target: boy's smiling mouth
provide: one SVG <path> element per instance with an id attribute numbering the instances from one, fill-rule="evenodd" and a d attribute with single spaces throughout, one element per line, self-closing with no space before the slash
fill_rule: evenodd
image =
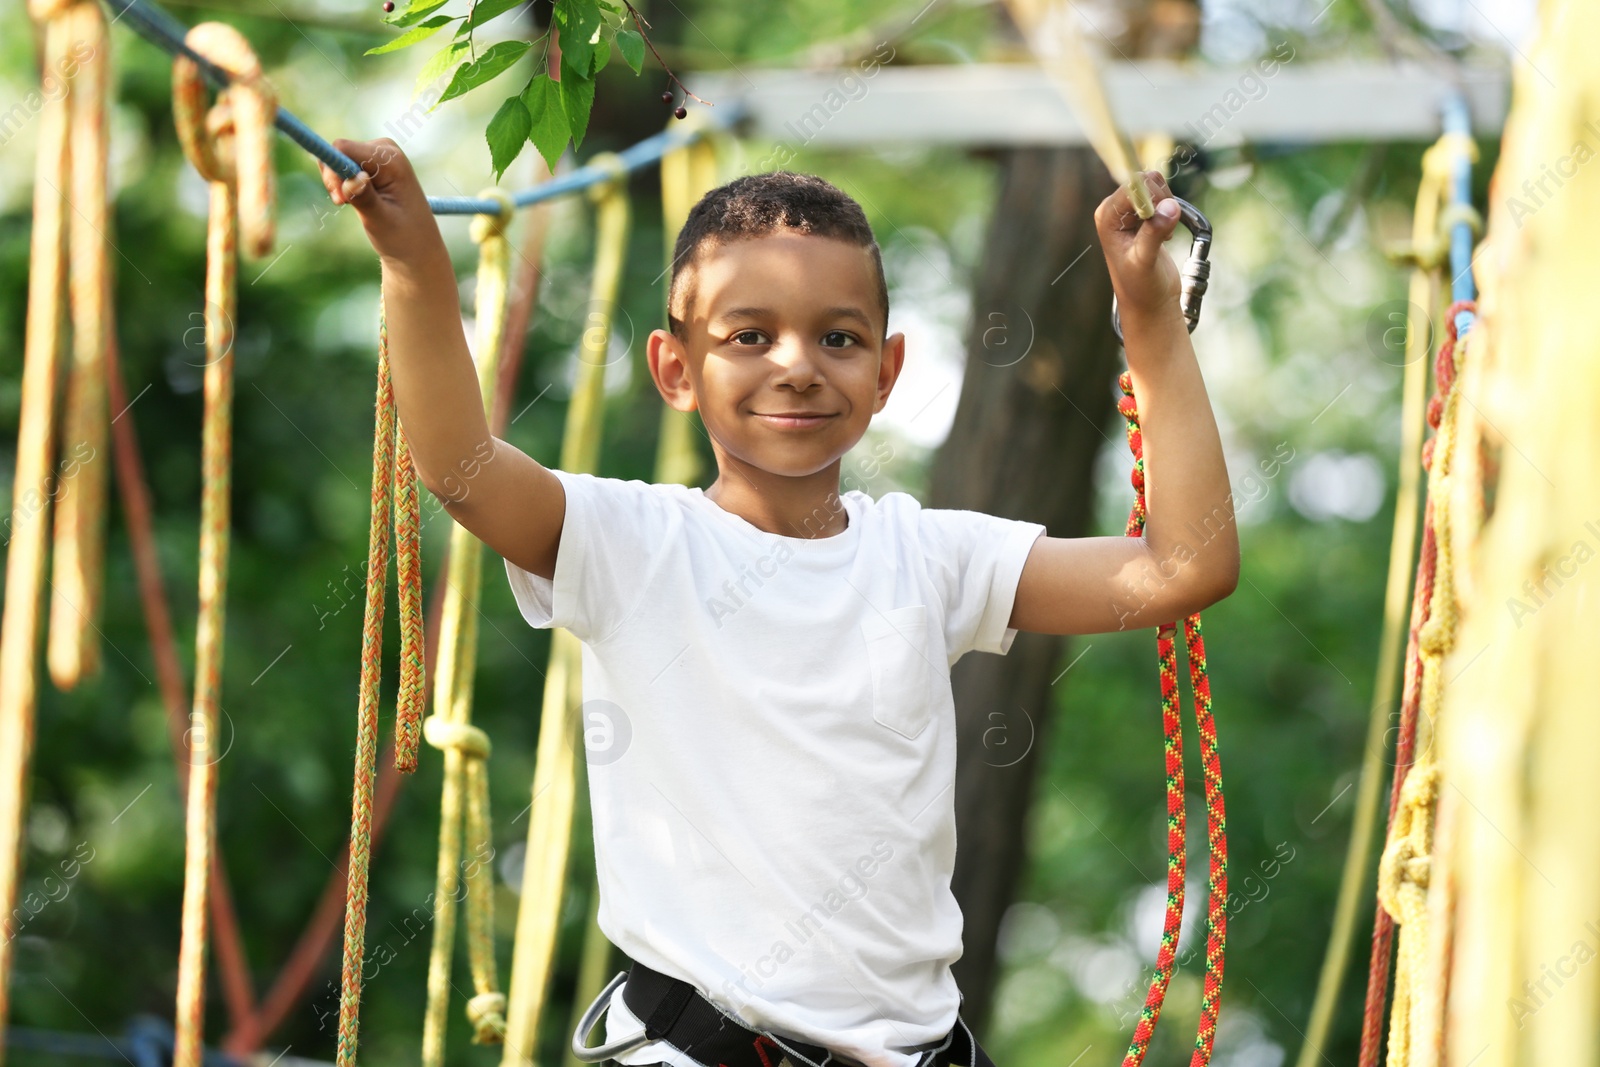
<path id="1" fill-rule="evenodd" d="M 780 412 L 772 413 L 754 412 L 752 413 L 770 425 L 782 428 L 808 428 L 818 426 L 833 417 L 836 413 L 802 412 Z"/>

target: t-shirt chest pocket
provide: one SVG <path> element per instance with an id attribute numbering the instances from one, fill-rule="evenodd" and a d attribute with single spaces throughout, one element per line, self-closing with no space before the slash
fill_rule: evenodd
<path id="1" fill-rule="evenodd" d="M 930 652 L 927 608 L 920 604 L 870 614 L 860 625 L 866 644 L 872 679 L 873 716 L 877 722 L 908 738 L 917 738 L 931 719 L 935 670 Z"/>

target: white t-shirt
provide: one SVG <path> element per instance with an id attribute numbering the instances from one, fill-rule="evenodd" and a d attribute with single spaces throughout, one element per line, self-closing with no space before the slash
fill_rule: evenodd
<path id="1" fill-rule="evenodd" d="M 962 916 L 950 888 L 955 850 L 955 719 L 948 668 L 968 650 L 1006 654 L 1018 631 L 1007 627 L 1022 566 L 1043 526 L 964 510 L 926 509 L 906 493 L 843 493 L 849 524 L 841 534 L 807 538 L 767 533 L 689 487 L 556 471 L 566 490 L 566 513 L 553 582 L 506 562 L 507 575 L 523 616 L 534 627 L 564 626 L 583 642 L 583 716 L 603 933 L 627 956 L 684 981 L 747 1024 L 823 1046 L 873 1067 L 913 1067 L 916 1048 L 940 1041 L 955 1024 L 960 997 L 949 967 L 961 955 Z M 621 1057 L 625 1064 L 685 1061 L 662 1041 Z M 605 1032 L 608 1042 L 639 1031 L 616 995 Z"/>

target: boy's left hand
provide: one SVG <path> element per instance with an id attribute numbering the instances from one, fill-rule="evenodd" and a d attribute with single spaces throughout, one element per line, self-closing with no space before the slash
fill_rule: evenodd
<path id="1" fill-rule="evenodd" d="M 1126 188 L 1120 187 L 1100 204 L 1095 214 L 1095 221 L 1122 315 L 1152 313 L 1179 313 L 1181 280 L 1177 267 L 1162 246 L 1172 235 L 1178 224 L 1179 208 L 1163 176 L 1157 171 L 1144 171 L 1138 176 L 1145 181 L 1157 213 L 1148 220 L 1139 219 Z"/>

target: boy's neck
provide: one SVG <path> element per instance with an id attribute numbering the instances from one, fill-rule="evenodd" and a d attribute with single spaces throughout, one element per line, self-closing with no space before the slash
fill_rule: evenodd
<path id="1" fill-rule="evenodd" d="M 792 537 L 823 538 L 843 533 L 848 525 L 848 515 L 838 491 L 840 462 L 836 460 L 827 467 L 809 476 L 796 477 L 779 475 L 745 464 L 723 465 L 716 481 L 704 491 L 704 497 L 766 532 Z"/>

